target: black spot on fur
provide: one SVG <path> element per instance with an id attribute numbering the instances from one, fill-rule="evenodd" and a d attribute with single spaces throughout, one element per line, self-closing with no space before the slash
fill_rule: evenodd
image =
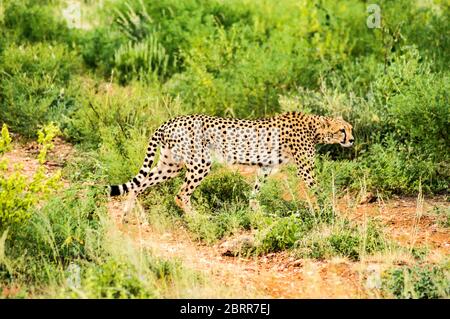
<path id="1" fill-rule="evenodd" d="M 145 170 L 140 170 L 140 172 L 139 173 L 143 175 L 145 178 L 147 176 L 147 172 L 143 171 Z"/>

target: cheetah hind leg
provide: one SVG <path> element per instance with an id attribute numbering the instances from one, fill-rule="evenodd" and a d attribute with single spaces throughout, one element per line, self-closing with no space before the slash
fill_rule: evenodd
<path id="1" fill-rule="evenodd" d="M 170 150 L 165 149 L 163 148 L 161 152 L 162 156 L 156 167 L 152 169 L 141 183 L 139 187 L 131 193 L 126 203 L 124 211 L 124 215 L 128 214 L 131 210 L 136 210 L 137 215 L 139 223 L 143 225 L 148 225 L 147 217 L 146 217 L 144 208 L 137 201 L 136 195 L 143 193 L 148 187 L 154 186 L 175 177 L 179 174 L 183 167 L 182 165 L 174 161 L 171 154 Z"/>
<path id="2" fill-rule="evenodd" d="M 124 203 L 124 205 L 122 211 L 121 223 L 128 223 L 129 221 L 129 215 L 131 211 L 133 211 L 134 208 L 137 200 L 136 195 L 137 194 L 133 191 L 130 191 Z"/>
<path id="3" fill-rule="evenodd" d="M 193 215 L 194 213 L 194 211 L 191 204 L 190 199 L 186 199 L 183 201 L 178 194 L 174 199 L 175 203 L 182 211 L 188 215 Z"/>
<path id="4" fill-rule="evenodd" d="M 273 169 L 272 167 L 268 166 L 263 166 L 258 169 L 256 180 L 255 183 L 253 190 L 251 194 L 251 198 L 249 202 L 249 205 L 252 210 L 257 211 L 261 209 L 260 203 L 259 202 L 256 198 L 260 190 L 261 184 L 264 183 L 267 178 L 271 173 Z"/>
<path id="5" fill-rule="evenodd" d="M 192 194 L 203 179 L 209 172 L 211 168 L 211 162 L 209 158 L 205 163 L 196 165 L 191 165 L 187 166 L 186 176 L 185 177 L 184 182 L 178 194 L 176 195 L 175 200 L 176 205 L 182 209 L 187 215 L 191 215 L 195 213 L 192 207 L 191 203 L 190 198 Z"/>

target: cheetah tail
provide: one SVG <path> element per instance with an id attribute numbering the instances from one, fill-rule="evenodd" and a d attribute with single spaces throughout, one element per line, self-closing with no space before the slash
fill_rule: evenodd
<path id="1" fill-rule="evenodd" d="M 131 190 L 138 189 L 141 184 L 145 178 L 149 173 L 151 168 L 154 161 L 155 155 L 160 141 L 159 138 L 159 134 L 155 133 L 152 137 L 149 143 L 146 156 L 138 174 L 126 183 L 119 185 L 111 185 L 109 190 L 110 192 L 110 196 L 116 196 L 123 195 L 127 193 Z"/>

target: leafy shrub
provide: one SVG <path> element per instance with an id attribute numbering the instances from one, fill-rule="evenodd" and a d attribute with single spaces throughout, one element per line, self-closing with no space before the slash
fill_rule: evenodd
<path id="1" fill-rule="evenodd" d="M 447 75 L 438 77 L 431 75 L 416 77 L 413 83 L 403 90 L 401 94 L 397 95 L 390 100 L 390 110 L 395 128 L 396 139 L 400 141 L 411 141 L 408 145 L 412 148 L 410 152 L 417 153 L 425 152 L 429 154 L 429 159 L 439 163 L 440 160 L 445 160 L 448 155 L 447 151 L 450 147 L 450 137 L 447 128 L 450 121 L 449 93 L 450 87 L 450 79 Z"/>
<path id="2" fill-rule="evenodd" d="M 331 235 L 329 239 L 331 246 L 336 253 L 340 255 L 349 257 L 351 259 L 357 260 L 359 256 L 359 252 L 358 250 L 360 242 L 360 238 L 354 234 L 347 232 L 343 231 L 336 234 Z"/>
<path id="3" fill-rule="evenodd" d="M 102 190 L 97 190 L 92 188 L 85 191 L 76 186 L 74 186 L 53 197 L 47 202 L 33 209 L 28 222 L 10 233 L 6 241 L 4 254 L 5 260 L 0 260 L 0 278 L 32 283 L 31 287 L 40 285 L 61 284 L 64 278 L 64 273 L 63 269 L 73 262 L 83 265 L 92 261 L 97 261 L 106 253 L 102 241 L 104 235 L 102 226 L 100 222 L 100 217 L 104 212 Z"/>
<path id="4" fill-rule="evenodd" d="M 159 77 L 164 77 L 167 73 L 168 64 L 169 58 L 164 48 L 155 36 L 150 36 L 137 43 L 129 42 L 122 46 L 115 52 L 114 59 L 114 67 L 120 83 L 127 83 L 134 79 L 145 81 L 151 81 L 156 79 Z"/>
<path id="5" fill-rule="evenodd" d="M 36 1 L 30 0 L 19 0 L 17 1 L 7 1 L 6 4 L 4 14 L 4 25 L 14 33 L 17 40 L 28 40 L 33 42 L 40 41 L 65 40 L 69 34 L 69 30 L 65 22 L 57 19 L 59 15 L 55 14 L 55 8 L 42 1 L 42 3 L 36 3 Z"/>
<path id="6" fill-rule="evenodd" d="M 238 203 L 247 203 L 249 199 L 249 195 L 251 187 L 248 182 L 244 179 L 242 175 L 237 172 L 219 172 L 211 172 L 199 186 L 196 196 L 208 206 L 212 211 L 216 211 L 227 206 L 227 204 Z"/>
<path id="7" fill-rule="evenodd" d="M 334 186 L 336 190 L 340 190 L 346 187 L 350 188 L 352 190 L 359 190 L 361 180 L 364 180 L 370 173 L 370 169 L 360 164 L 357 160 L 349 161 L 344 159 L 336 161 L 331 160 L 329 154 L 322 156 L 316 162 L 316 180 L 322 189 L 329 189 Z M 325 196 L 331 195 L 327 193 Z"/>
<path id="8" fill-rule="evenodd" d="M 252 227 L 251 217 L 249 212 L 245 207 L 233 206 L 227 209 L 223 209 L 217 214 L 216 221 L 218 225 L 216 233 L 217 238 L 220 239 L 226 236 L 231 235 L 243 230 L 248 230 Z"/>
<path id="9" fill-rule="evenodd" d="M 388 244 L 379 226 L 371 220 L 368 223 L 364 229 L 361 225 L 359 228 L 351 224 L 345 219 L 336 219 L 333 224 L 317 224 L 294 244 L 294 250 L 295 254 L 302 258 L 306 257 L 318 259 L 323 259 L 330 258 L 334 256 L 342 256 L 354 260 L 359 260 L 363 254 L 370 254 L 385 250 Z"/>
<path id="10" fill-rule="evenodd" d="M 12 140 L 11 138 L 6 124 L 3 124 L 2 127 L 0 139 L 0 155 L 11 150 L 12 148 L 11 142 Z"/>
<path id="11" fill-rule="evenodd" d="M 36 170 L 31 178 L 21 173 L 21 165 L 15 165 L 10 171 L 8 161 L 2 161 L 0 167 L 2 173 L 0 176 L 0 230 L 4 230 L 6 227 L 11 226 L 21 225 L 30 219 L 34 206 L 47 197 L 58 187 L 58 181 L 60 177 L 60 171 L 54 174 L 49 176 L 45 167 L 41 165 Z M 41 164 L 45 161 L 45 157 L 47 150 L 52 148 L 51 140 L 54 136 L 53 126 L 50 126 L 39 132 L 41 148 L 38 157 Z M 8 132 L 5 125 L 2 130 L 2 135 L 8 137 Z"/>
<path id="12" fill-rule="evenodd" d="M 446 164 L 439 164 L 428 158 L 429 153 L 420 153 L 413 151 L 416 145 L 403 145 L 396 142 L 392 138 L 387 140 L 385 144 L 374 144 L 361 162 L 369 170 L 368 181 L 369 187 L 376 188 L 385 192 L 404 193 L 413 193 L 418 191 L 421 186 L 425 191 L 429 192 L 433 191 L 437 192 L 445 190 L 450 177 Z"/>
<path id="13" fill-rule="evenodd" d="M 0 116 L 12 129 L 29 137 L 33 136 L 39 126 L 43 125 L 52 120 L 61 120 L 62 116 L 75 106 L 73 87 L 70 86 L 71 77 L 80 70 L 79 60 L 74 53 L 69 51 L 67 47 L 60 45 L 36 44 L 35 45 L 19 46 L 12 45 L 5 50 L 0 68 L 0 72 L 4 75 L 0 79 Z"/>
<path id="14" fill-rule="evenodd" d="M 431 299 L 440 298 L 447 298 L 450 294 L 450 286 L 448 270 L 448 265 L 422 265 L 410 267 L 406 267 L 388 270 L 384 275 L 383 288 L 397 298 Z"/>
<path id="15" fill-rule="evenodd" d="M 261 253 L 274 252 L 284 250 L 293 247 L 296 242 L 300 239 L 300 236 L 305 232 L 305 227 L 299 219 L 294 215 L 291 216 L 280 218 L 274 221 L 267 229 L 263 229 L 259 234 L 259 240 L 260 244 L 258 245 L 257 250 Z"/>
<path id="16" fill-rule="evenodd" d="M 78 45 L 78 49 L 80 50 L 80 54 L 85 64 L 91 69 L 98 70 L 100 74 L 110 77 L 111 76 L 111 72 L 114 66 L 114 56 L 119 47 L 124 44 L 129 40 L 119 32 L 111 29 L 111 27 L 107 27 L 99 26 L 99 27 L 77 35 L 75 39 Z"/>
<path id="17" fill-rule="evenodd" d="M 82 284 L 84 292 L 90 298 L 122 298 L 153 298 L 157 296 L 146 288 L 144 283 L 136 275 L 136 270 L 132 268 L 129 264 L 124 263 L 120 263 L 114 260 L 109 260 L 104 263 L 95 267 L 88 268 L 87 272 L 84 277 Z"/>
<path id="18" fill-rule="evenodd" d="M 205 206 L 196 207 L 197 213 L 191 216 L 185 216 L 187 227 L 195 239 L 210 244 L 214 243 L 223 238 L 240 232 L 244 230 L 249 230 L 253 227 L 252 214 L 248 209 L 241 204 L 224 205 L 221 209 L 212 214 L 210 210 L 207 210 Z"/>

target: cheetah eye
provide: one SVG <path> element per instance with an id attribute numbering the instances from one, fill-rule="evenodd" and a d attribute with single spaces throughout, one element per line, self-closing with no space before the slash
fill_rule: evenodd
<path id="1" fill-rule="evenodd" d="M 340 129 L 340 132 L 345 133 L 345 129 Z"/>

